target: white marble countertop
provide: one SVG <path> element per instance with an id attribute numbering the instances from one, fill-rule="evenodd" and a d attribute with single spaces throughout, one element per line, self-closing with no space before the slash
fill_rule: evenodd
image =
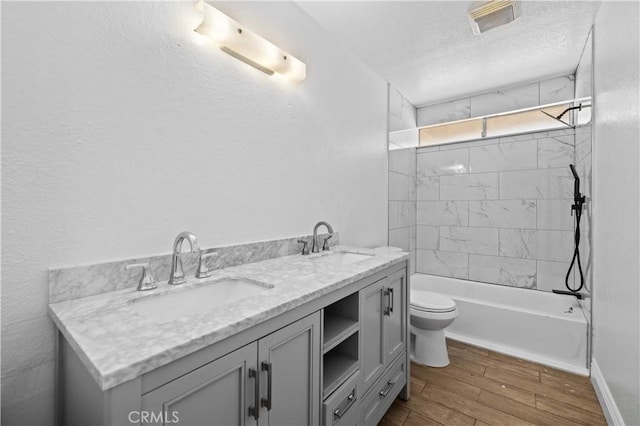
<path id="1" fill-rule="evenodd" d="M 145 292 L 136 291 L 134 282 L 130 288 L 49 305 L 49 313 L 57 326 L 102 390 L 109 389 L 260 323 L 346 286 L 362 278 L 408 258 L 407 253 L 393 248 L 364 249 L 339 246 L 330 251 L 306 256 L 294 255 L 213 271 L 212 276 L 202 280 L 189 276 L 186 284 L 171 287 L 165 282 L 159 282 L 156 290 Z M 218 308 L 212 313 L 192 315 L 167 322 L 157 322 L 140 315 L 130 307 L 131 301 L 177 291 L 183 291 L 202 282 L 231 277 L 240 277 L 274 286 L 268 291 Z M 319 258 L 337 251 L 368 254 L 372 257 L 351 264 L 337 265 L 315 261 Z"/>

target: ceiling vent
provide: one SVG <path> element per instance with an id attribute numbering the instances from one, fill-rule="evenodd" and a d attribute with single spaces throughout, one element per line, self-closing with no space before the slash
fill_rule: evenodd
<path id="1" fill-rule="evenodd" d="M 521 13 L 520 2 L 517 0 L 494 0 L 470 11 L 468 15 L 474 34 L 478 34 L 486 32 L 490 30 L 510 23 L 520 18 Z"/>

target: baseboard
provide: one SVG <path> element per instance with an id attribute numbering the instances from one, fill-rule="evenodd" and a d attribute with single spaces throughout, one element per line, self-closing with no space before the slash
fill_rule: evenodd
<path id="1" fill-rule="evenodd" d="M 594 357 L 592 358 L 591 367 L 591 381 L 594 387 L 597 396 L 608 424 L 609 425 L 624 426 L 624 420 L 619 410 L 611 392 L 601 371 Z"/>

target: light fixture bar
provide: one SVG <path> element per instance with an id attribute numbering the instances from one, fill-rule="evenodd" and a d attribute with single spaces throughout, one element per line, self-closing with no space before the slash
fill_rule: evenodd
<path id="1" fill-rule="evenodd" d="M 214 40 L 223 51 L 236 58 L 269 75 L 276 73 L 280 74 L 295 81 L 303 81 L 306 77 L 306 65 L 298 59 L 237 22 L 222 12 L 201 0 L 197 6 L 203 15 L 202 21 L 195 31 Z"/>
<path id="2" fill-rule="evenodd" d="M 253 61 L 237 52 L 225 46 L 221 46 L 221 50 L 226 53 L 265 73 L 269 75 L 273 75 L 274 71 L 268 68 L 264 67 L 258 63 Z"/>

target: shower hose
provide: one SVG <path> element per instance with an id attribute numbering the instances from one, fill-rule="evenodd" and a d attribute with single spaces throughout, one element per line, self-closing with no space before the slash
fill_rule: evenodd
<path id="1" fill-rule="evenodd" d="M 580 223 L 582 212 L 582 202 L 578 201 L 574 204 L 576 215 L 576 223 L 574 239 L 574 243 L 575 245 L 573 257 L 568 270 L 565 280 L 565 284 L 568 290 L 572 292 L 579 292 L 583 288 L 584 284 L 584 279 L 582 267 L 580 257 L 579 247 L 580 239 Z M 569 282 L 570 274 L 577 260 L 577 268 L 579 272 L 580 276 L 580 285 L 575 289 L 570 286 Z"/>

